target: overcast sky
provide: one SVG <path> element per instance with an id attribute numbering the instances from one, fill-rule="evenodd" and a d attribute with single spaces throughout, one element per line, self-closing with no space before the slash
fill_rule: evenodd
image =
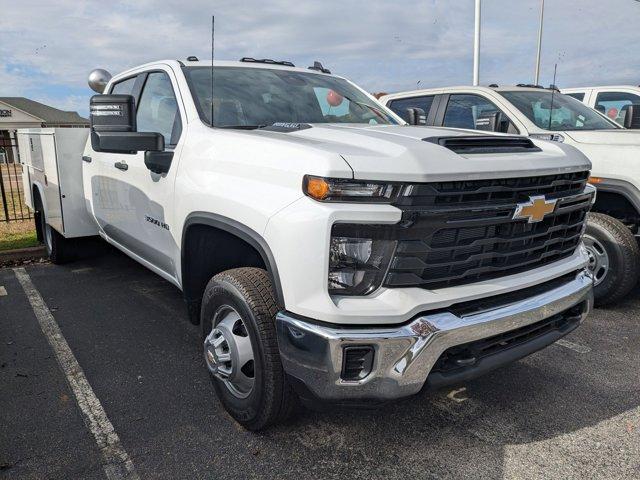
<path id="1" fill-rule="evenodd" d="M 393 91 L 423 87 L 469 84 L 472 80 L 473 0 L 369 1 L 335 0 L 308 1 L 300 0 L 165 0 L 107 1 L 57 0 L 0 0 L 0 96 L 25 96 L 64 109 L 87 113 L 88 98 L 92 93 L 86 84 L 87 73 L 98 66 L 114 73 L 147 61 L 195 55 L 202 59 L 210 58 L 210 15 L 216 14 L 216 59 L 237 59 L 243 56 L 292 60 L 298 66 L 309 66 L 317 59 L 337 74 L 347 77 L 371 91 Z M 629 0 L 546 0 L 541 79 L 544 86 L 552 82 L 554 63 L 558 64 L 557 84 L 562 87 L 603 84 L 640 84 L 640 2 Z M 540 0 L 483 0 L 480 84 L 512 84 L 533 81 Z"/>

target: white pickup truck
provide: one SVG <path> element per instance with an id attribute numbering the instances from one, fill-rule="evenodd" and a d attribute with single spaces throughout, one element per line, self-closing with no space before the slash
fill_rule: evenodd
<path id="1" fill-rule="evenodd" d="M 510 133 L 551 140 L 574 146 L 587 156 L 593 164 L 590 181 L 599 191 L 589 219 L 584 241 L 590 257 L 589 267 L 594 276 L 595 284 L 594 294 L 596 305 L 613 304 L 624 298 L 636 284 L 640 273 L 640 251 L 636 238 L 640 232 L 640 132 L 621 128 L 617 123 L 576 100 L 555 90 L 529 86 L 503 86 L 493 85 L 489 87 L 469 86 L 440 88 L 394 93 L 381 98 L 381 102 L 414 124 Z M 635 111 L 627 106 L 631 118 L 640 113 L 640 107 Z"/>
<path id="2" fill-rule="evenodd" d="M 49 253 L 56 263 L 69 259 L 71 237 L 96 234 L 182 290 L 192 322 L 201 325 L 204 359 L 219 398 L 229 413 L 247 429 L 259 430 L 285 417 L 298 400 L 358 404 L 383 402 L 467 380 L 539 350 L 578 327 L 592 306 L 592 278 L 586 267 L 588 258 L 581 239 L 595 190 L 587 184 L 590 162 L 577 150 L 564 144 L 526 138 L 411 126 L 358 87 L 317 64 L 305 70 L 285 62 L 245 59 L 239 62 L 160 61 L 136 67 L 96 86 L 105 93 L 91 98 L 91 132 L 76 130 L 87 145 L 65 139 L 58 131 L 25 131 L 20 134 L 29 200 L 38 213 Z"/>

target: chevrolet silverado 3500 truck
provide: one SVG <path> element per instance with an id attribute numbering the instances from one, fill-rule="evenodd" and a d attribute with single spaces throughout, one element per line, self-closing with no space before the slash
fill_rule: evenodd
<path id="1" fill-rule="evenodd" d="M 47 247 L 56 263 L 68 259 L 70 237 L 95 233 L 182 290 L 192 322 L 201 324 L 204 359 L 218 396 L 228 412 L 247 429 L 258 430 L 283 419 L 298 400 L 358 404 L 382 402 L 467 380 L 543 348 L 579 326 L 592 306 L 592 281 L 581 239 L 595 190 L 587 184 L 590 164 L 584 155 L 568 145 L 521 137 L 411 126 L 359 88 L 318 65 L 305 70 L 283 62 L 245 60 L 229 62 L 161 61 L 140 66 L 113 77 L 91 101 L 91 129 L 75 133 L 88 138 L 83 149 L 52 131 L 21 131 L 30 200 L 38 213 Z M 30 157 L 47 145 L 51 155 L 49 180 Z M 75 168 L 80 182 L 66 172 Z"/>

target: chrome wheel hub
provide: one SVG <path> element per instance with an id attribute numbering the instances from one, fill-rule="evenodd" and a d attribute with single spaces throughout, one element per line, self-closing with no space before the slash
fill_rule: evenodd
<path id="1" fill-rule="evenodd" d="M 233 395 L 239 398 L 247 398 L 253 389 L 255 379 L 254 370 L 254 354 L 246 326 L 240 315 L 231 306 L 221 306 L 215 313 L 212 323 L 212 330 L 205 340 L 204 345 L 204 353 L 208 370 L 223 383 Z"/>
<path id="2" fill-rule="evenodd" d="M 608 255 L 602 243 L 590 236 L 585 235 L 583 239 L 588 255 L 588 269 L 592 272 L 594 279 L 594 285 L 597 286 L 603 281 L 607 274 L 609 269 L 609 264 L 610 264 Z"/>

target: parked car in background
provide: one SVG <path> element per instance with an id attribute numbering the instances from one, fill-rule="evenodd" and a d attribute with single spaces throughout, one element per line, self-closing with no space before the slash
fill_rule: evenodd
<path id="1" fill-rule="evenodd" d="M 597 110 L 626 128 L 640 129 L 640 87 L 636 86 L 627 85 L 623 86 L 605 86 L 561 89 L 562 93 L 573 97 L 581 101 L 587 105 Z"/>
<path id="2" fill-rule="evenodd" d="M 594 274 L 596 304 L 605 305 L 622 299 L 636 285 L 640 269 L 640 252 L 636 239 L 640 231 L 640 132 L 623 129 L 619 124 L 576 99 L 557 90 L 531 86 L 492 86 L 488 87 L 472 86 L 441 88 L 402 92 L 380 97 L 381 101 L 410 123 L 445 127 L 517 134 L 571 144 L 587 155 L 593 164 L 590 182 L 598 187 L 598 195 L 586 230 L 585 241 L 590 257 L 590 267 Z"/>

